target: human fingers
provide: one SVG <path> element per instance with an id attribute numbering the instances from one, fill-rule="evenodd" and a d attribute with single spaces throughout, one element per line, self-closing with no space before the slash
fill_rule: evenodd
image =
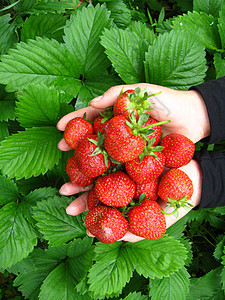
<path id="1" fill-rule="evenodd" d="M 76 111 L 70 113 L 61 118 L 57 124 L 57 126 L 58 130 L 63 131 L 64 131 L 68 122 L 72 119 L 76 117 L 83 117 L 86 112 L 86 119 L 90 121 L 91 121 L 96 118 L 99 114 L 99 110 L 96 109 L 90 106 L 83 108 Z"/>
<path id="2" fill-rule="evenodd" d="M 93 99 L 90 103 L 91 106 L 98 109 L 104 109 L 113 105 L 121 93 L 121 91 L 125 92 L 126 90 L 133 89 L 139 87 L 142 89 L 146 88 L 148 84 L 144 83 L 140 83 L 138 84 L 124 85 L 120 85 L 114 86 L 108 89 L 104 94 Z"/>
<path id="3" fill-rule="evenodd" d="M 70 215 L 75 216 L 81 214 L 83 212 L 88 210 L 87 200 L 88 196 L 88 193 L 84 193 L 69 204 L 66 209 L 67 214 Z"/>
<path id="4" fill-rule="evenodd" d="M 72 183 L 72 182 L 68 182 L 63 185 L 62 186 L 59 191 L 61 195 L 65 195 L 68 196 L 82 192 L 87 191 L 89 191 L 92 187 L 92 185 L 85 187 L 81 187 L 78 185 Z"/>
<path id="5" fill-rule="evenodd" d="M 135 235 L 129 231 L 126 233 L 126 234 L 121 240 L 133 243 L 143 240 L 145 239 L 142 237 L 138 237 L 140 236 Z"/>
<path id="6" fill-rule="evenodd" d="M 64 138 L 63 139 L 62 138 L 58 144 L 58 149 L 62 151 L 68 151 L 73 149 L 66 143 L 66 142 Z"/>

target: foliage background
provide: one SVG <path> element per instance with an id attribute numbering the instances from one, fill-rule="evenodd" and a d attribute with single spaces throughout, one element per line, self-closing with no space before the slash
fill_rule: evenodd
<path id="1" fill-rule="evenodd" d="M 56 147 L 63 134 L 56 130 L 56 122 L 68 112 L 87 106 L 92 98 L 101 94 L 112 85 L 149 82 L 177 89 L 188 90 L 191 86 L 213 79 L 225 76 L 225 6 L 222 0 L 180 0 L 162 1 L 152 0 L 140 1 L 130 0 L 84 1 L 79 7 L 75 1 L 58 0 L 3 0 L 0 9 L 0 204 L 0 299 L 107 299 L 160 299 L 169 300 L 224 299 L 225 279 L 225 265 L 224 207 L 192 211 L 169 229 L 164 237 L 158 240 L 147 240 L 133 244 L 120 242 L 110 245 L 104 245 L 86 236 L 84 221 L 85 214 L 75 217 L 68 216 L 65 211 L 66 206 L 75 198 L 59 196 L 58 189 L 68 178 L 65 172 L 65 164 L 71 153 L 61 153 Z M 208 146 L 201 142 L 196 144 L 196 150 L 224 150 L 224 141 Z"/>

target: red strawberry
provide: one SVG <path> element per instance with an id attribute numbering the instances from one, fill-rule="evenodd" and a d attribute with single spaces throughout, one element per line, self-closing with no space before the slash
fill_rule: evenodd
<path id="1" fill-rule="evenodd" d="M 93 208 L 98 206 L 102 204 L 100 200 L 98 198 L 95 192 L 95 189 L 94 188 L 90 190 L 88 196 L 87 205 L 88 203 L 88 208 L 89 210 L 93 209 Z"/>
<path id="2" fill-rule="evenodd" d="M 194 154 L 195 149 L 195 145 L 190 139 L 185 136 L 181 134 L 179 134 L 173 133 L 168 135 L 163 138 L 160 144 L 161 146 L 165 147 L 163 151 L 164 156 L 165 154 L 166 162 L 166 167 L 171 168 L 178 168 L 187 164 L 190 162 Z"/>
<path id="3" fill-rule="evenodd" d="M 149 135 L 148 137 L 151 141 L 154 137 L 155 140 L 153 144 L 151 145 L 154 146 L 158 145 L 159 142 L 161 138 L 161 134 L 162 130 L 160 125 L 157 125 L 153 127 L 154 132 Z M 159 122 L 153 118 L 149 117 L 149 119 L 141 126 L 145 127 L 149 125 L 155 124 Z M 148 145 L 148 140 L 147 143 Z"/>
<path id="4" fill-rule="evenodd" d="M 140 155 L 144 149 L 145 143 L 143 139 L 140 135 L 134 135 L 133 131 L 127 124 L 127 120 L 124 116 L 121 115 L 114 117 L 109 121 L 105 135 L 104 146 L 108 154 L 114 159 L 120 162 L 124 162 L 132 160 Z"/>
<path id="5" fill-rule="evenodd" d="M 78 168 L 74 155 L 69 158 L 69 159 L 66 166 L 66 171 L 69 177 L 71 182 L 80 186 L 83 187 L 87 186 L 93 183 L 95 179 L 93 178 L 88 177 L 81 172 Z"/>
<path id="6" fill-rule="evenodd" d="M 129 115 L 130 117 L 132 113 L 136 119 L 145 111 L 151 110 L 153 110 L 148 107 L 152 104 L 149 100 L 146 99 L 153 95 L 148 95 L 148 94 L 144 89 L 142 92 L 140 88 L 136 88 L 135 90 L 131 89 L 124 92 L 120 95 L 114 104 L 113 112 L 115 116 L 120 115 L 124 115 L 129 121 Z"/>
<path id="7" fill-rule="evenodd" d="M 93 127 L 91 123 L 83 118 L 78 117 L 69 121 L 66 126 L 64 134 L 64 138 L 66 142 L 71 148 L 75 149 L 80 141 L 85 137 L 89 135 L 93 134 Z"/>
<path id="8" fill-rule="evenodd" d="M 139 199 L 140 195 L 144 193 L 145 195 L 144 199 L 148 199 L 154 201 L 156 201 L 158 197 L 157 190 L 159 182 L 159 178 L 157 178 L 147 183 L 141 184 L 137 184 L 136 187 L 136 192 L 134 198 L 135 200 Z"/>
<path id="9" fill-rule="evenodd" d="M 193 185 L 191 180 L 187 174 L 183 171 L 179 169 L 173 168 L 166 172 L 161 178 L 158 187 L 158 196 L 163 200 L 170 203 L 167 207 L 167 208 L 171 206 L 176 208 L 175 209 L 172 213 L 177 213 L 178 208 L 182 206 L 183 207 L 193 206 L 186 201 L 191 198 L 193 193 Z"/>
<path id="10" fill-rule="evenodd" d="M 154 152 L 150 152 L 141 159 L 139 157 L 131 161 L 125 163 L 125 168 L 127 173 L 136 183 L 141 184 L 148 183 L 153 180 L 157 178 L 158 176 L 162 174 L 165 164 L 165 158 L 161 151 L 152 151 Z"/>
<path id="11" fill-rule="evenodd" d="M 166 232 L 166 224 L 165 217 L 161 210 L 161 208 L 157 202 L 149 200 L 143 200 L 140 205 L 137 205 L 131 208 L 128 214 L 129 220 L 129 231 L 134 234 L 144 238 L 151 239 L 157 239 L 163 236 Z"/>
<path id="12" fill-rule="evenodd" d="M 136 185 L 128 175 L 121 171 L 116 171 L 118 172 L 113 173 L 103 176 L 97 178 L 95 185 L 95 190 L 96 194 L 100 201 L 104 203 L 105 205 L 119 207 L 125 206 L 131 202 L 135 193 Z"/>
<path id="13" fill-rule="evenodd" d="M 89 211 L 86 216 L 85 221 L 86 228 L 90 231 L 90 233 L 97 237 L 100 242 L 107 244 L 111 244 L 124 237 L 128 229 L 128 222 L 118 209 L 113 208 L 100 205 Z"/>
<path id="14" fill-rule="evenodd" d="M 104 134 L 106 128 L 109 121 L 113 116 L 113 112 L 112 107 L 108 107 L 104 112 L 100 112 L 100 116 L 96 117 L 93 124 L 94 128 L 94 131 L 96 134 L 102 132 Z"/>
<path id="15" fill-rule="evenodd" d="M 91 178 L 96 177 L 102 174 L 107 171 L 110 166 L 110 162 L 107 158 L 107 154 L 101 146 L 102 146 L 104 136 L 90 135 L 89 136 L 82 139 L 75 150 L 74 156 L 75 156 L 77 163 L 78 167 L 82 173 Z"/>

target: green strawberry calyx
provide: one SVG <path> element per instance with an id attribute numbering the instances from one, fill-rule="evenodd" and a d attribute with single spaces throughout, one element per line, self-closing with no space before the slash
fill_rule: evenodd
<path id="1" fill-rule="evenodd" d="M 101 121 L 102 124 L 106 122 L 106 121 L 111 119 L 113 116 L 113 107 L 109 107 L 107 108 L 102 112 L 99 113 L 103 118 Z"/>
<path id="2" fill-rule="evenodd" d="M 152 147 L 153 143 L 154 145 L 155 139 L 156 138 L 154 138 L 150 140 L 148 145 L 145 145 L 144 151 L 139 155 L 140 162 L 141 161 L 142 161 L 145 156 L 149 155 L 153 156 L 157 161 L 158 158 L 155 152 L 159 152 L 163 150 L 166 147 L 160 146 L 158 146 Z"/>
<path id="3" fill-rule="evenodd" d="M 169 204 L 166 207 L 164 211 L 161 212 L 167 215 L 173 215 L 177 218 L 179 216 L 179 212 L 178 211 L 180 207 L 182 207 L 187 210 L 189 210 L 194 206 L 189 202 L 187 202 L 191 199 L 187 199 L 187 198 L 186 194 L 184 197 L 179 200 L 175 200 L 168 197 Z M 167 212 L 169 208 L 170 207 L 174 207 L 174 209 L 173 211 L 169 213 Z"/>
<path id="4" fill-rule="evenodd" d="M 145 111 L 149 111 L 153 110 L 153 109 L 149 107 L 153 104 L 149 99 L 149 98 L 160 94 L 162 92 L 159 92 L 152 94 L 149 95 L 146 90 L 146 88 L 142 90 L 139 87 L 134 90 L 134 93 L 127 93 L 128 99 L 129 97 L 130 102 L 127 107 L 128 110 L 133 109 L 135 109 L 138 113 L 139 117 Z"/>
<path id="5" fill-rule="evenodd" d="M 104 158 L 104 162 L 106 166 L 108 166 L 109 156 L 107 152 L 104 148 L 103 146 L 104 140 L 104 135 L 100 133 L 98 133 L 98 139 L 97 141 L 93 139 L 89 138 L 87 139 L 96 146 L 96 148 L 92 153 L 90 156 L 95 156 L 99 154 L 102 154 Z"/>
<path id="6" fill-rule="evenodd" d="M 147 126 L 142 127 L 147 121 L 149 118 L 149 114 L 147 113 L 142 113 L 139 117 L 138 122 L 136 119 L 134 115 L 134 113 L 133 112 L 130 116 L 129 114 L 130 121 L 127 120 L 126 122 L 127 126 L 128 126 L 131 128 L 134 135 L 139 135 L 146 141 L 150 141 L 149 137 L 148 136 L 152 134 L 154 131 L 153 127 L 158 125 L 162 125 L 170 122 L 170 120 L 167 120 L 151 124 Z"/>

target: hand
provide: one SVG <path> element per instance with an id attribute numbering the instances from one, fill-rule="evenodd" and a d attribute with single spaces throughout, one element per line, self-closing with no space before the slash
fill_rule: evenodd
<path id="1" fill-rule="evenodd" d="M 161 92 L 160 94 L 151 98 L 151 102 L 155 102 L 152 106 L 151 116 L 159 121 L 169 120 L 172 122 L 162 125 L 162 130 L 165 135 L 172 133 L 179 133 L 188 137 L 194 142 L 196 142 L 210 134 L 210 126 L 207 111 L 203 100 L 200 94 L 195 91 L 178 91 L 155 85 L 143 83 L 139 84 L 120 86 L 116 86 L 111 88 L 102 95 L 92 100 L 90 106 L 71 113 L 65 116 L 58 122 L 57 127 L 60 130 L 64 131 L 68 121 L 75 117 L 82 117 L 86 111 L 87 120 L 92 120 L 98 116 L 99 112 L 104 110 L 106 108 L 113 105 L 122 90 L 134 89 L 139 86 L 142 89 L 146 88 L 148 93 L 151 94 Z M 181 168 L 187 173 L 192 180 L 195 186 L 194 190 L 194 194 L 191 201 L 194 207 L 198 205 L 200 201 L 201 191 L 201 171 L 200 167 L 196 161 L 193 161 L 186 166 Z M 67 213 L 71 215 L 77 215 L 88 209 L 87 208 L 87 193 L 84 193 L 70 204 L 67 208 Z M 64 184 L 60 189 L 60 193 L 64 195 L 70 195 L 85 191 L 87 191 L 91 187 L 83 188 L 69 182 Z M 178 219 L 173 216 L 166 216 L 167 228 L 173 224 L 187 213 L 185 209 L 181 208 L 179 211 L 179 215 Z M 142 239 L 128 232 L 123 239 L 124 240 L 132 242 L 136 242 Z M 58 147 L 63 151 L 67 151 L 72 149 L 65 143 L 64 138 L 59 142 Z M 166 204 L 161 200 L 160 204 L 164 210 Z"/>

